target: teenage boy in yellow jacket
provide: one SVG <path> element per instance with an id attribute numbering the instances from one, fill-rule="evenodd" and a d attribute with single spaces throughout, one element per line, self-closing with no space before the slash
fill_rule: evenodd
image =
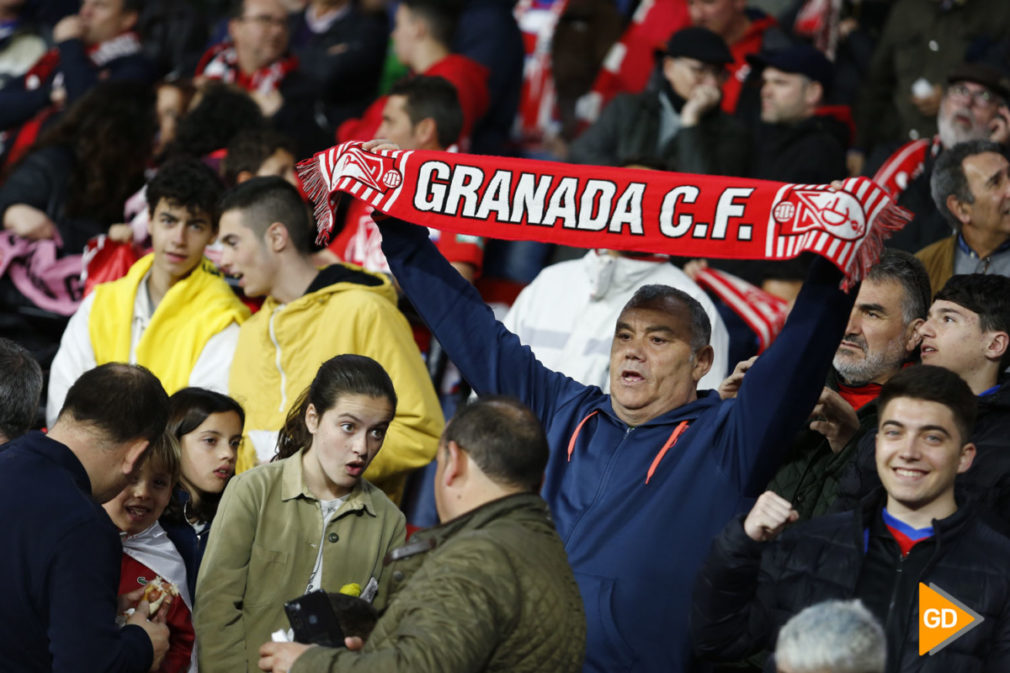
<path id="1" fill-rule="evenodd" d="M 83 302 L 69 322 L 52 365 L 48 390 L 47 421 L 52 425 L 69 388 L 84 371 L 109 362 L 126 362 L 145 366 L 157 376 L 169 394 L 189 385 L 227 393 L 228 374 L 241 325 L 250 313 L 204 255 L 204 248 L 215 239 L 217 232 L 217 204 L 223 188 L 212 171 L 196 159 L 179 159 L 167 163 L 149 183 L 147 192 L 150 214 L 150 232 L 153 252 L 137 261 L 122 279 L 99 285 Z"/>
<path id="2" fill-rule="evenodd" d="M 229 392 L 246 410 L 245 438 L 237 463 L 239 473 L 274 456 L 277 435 L 291 406 L 312 380 L 321 363 L 338 354 L 353 353 L 374 358 L 389 372 L 399 398 L 395 416 L 386 436 L 383 452 L 375 459 L 364 476 L 398 503 L 407 473 L 432 461 L 444 422 L 438 400 L 407 321 L 397 308 L 395 291 L 388 278 L 342 262 L 317 270 L 310 257 L 314 230 L 309 211 L 295 188 L 280 178 L 261 177 L 242 183 L 226 194 L 221 204 L 220 235 L 223 246 L 222 269 L 235 277 L 248 296 L 267 296 L 263 308 L 242 326 L 230 376 Z"/>

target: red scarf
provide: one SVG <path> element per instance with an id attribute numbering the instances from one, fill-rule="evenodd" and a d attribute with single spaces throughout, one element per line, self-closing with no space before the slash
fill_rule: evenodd
<path id="1" fill-rule="evenodd" d="M 757 287 L 731 274 L 708 267 L 698 271 L 696 282 L 701 286 L 711 291 L 739 316 L 757 336 L 759 341 L 758 353 L 762 353 L 767 349 L 783 327 L 788 314 L 788 302 Z"/>
<path id="2" fill-rule="evenodd" d="M 284 57 L 248 75 L 242 72 L 238 65 L 237 53 L 232 42 L 224 42 L 210 48 L 201 59 L 196 72 L 200 76 L 235 84 L 247 91 L 265 94 L 278 89 L 286 76 L 297 68 L 298 64 L 297 58 L 293 56 Z"/>
<path id="3" fill-rule="evenodd" d="M 859 386 L 850 386 L 843 383 L 839 382 L 838 385 L 840 395 L 853 409 L 857 411 L 870 402 L 876 400 L 880 393 L 882 386 L 876 383 L 869 383 Z"/>
<path id="4" fill-rule="evenodd" d="M 847 275 L 846 288 L 862 277 L 879 256 L 885 238 L 908 222 L 911 214 L 891 203 L 884 191 L 866 178 L 848 178 L 839 192 L 823 185 L 793 185 L 748 179 L 646 171 L 428 151 L 366 151 L 355 141 L 331 148 L 298 165 L 306 195 L 315 203 L 321 242 L 327 241 L 333 225 L 332 199 L 344 191 L 372 205 L 377 211 L 414 223 L 457 233 L 511 240 L 534 240 L 578 247 L 641 251 L 696 257 L 782 260 L 810 250 L 830 260 Z"/>
<path id="5" fill-rule="evenodd" d="M 873 176 L 873 180 L 886 190 L 894 200 L 898 199 L 911 182 L 923 172 L 927 156 L 936 157 L 942 147 L 939 136 L 930 139 L 921 139 L 909 142 L 901 147 L 889 157 Z"/>

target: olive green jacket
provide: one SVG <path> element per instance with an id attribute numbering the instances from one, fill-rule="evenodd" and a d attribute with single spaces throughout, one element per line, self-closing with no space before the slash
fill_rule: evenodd
<path id="1" fill-rule="evenodd" d="M 563 547 L 543 500 L 535 494 L 519 494 L 493 501 L 443 525 L 414 535 L 410 544 L 391 554 L 393 593 L 389 605 L 361 652 L 316 647 L 305 652 L 294 664 L 291 673 L 334 673 L 347 671 L 431 673 L 576 673 L 581 670 L 585 646 L 585 620 L 580 596 Z"/>
<path id="2" fill-rule="evenodd" d="M 316 559 L 323 532 L 320 505 L 304 484 L 301 452 L 289 458 L 261 466 L 235 476 L 226 488 L 214 521 L 198 577 L 194 621 L 198 642 L 198 659 L 201 673 L 239 673 L 258 670 L 258 649 L 277 630 L 290 628 L 282 605 L 304 594 Z M 391 550 L 403 544 L 405 537 L 405 517 L 380 490 L 363 480 L 353 489 L 326 527 L 322 571 L 322 589 L 335 592 L 344 584 L 357 583 L 364 587 L 373 576 L 380 582 L 376 604 L 381 610 L 388 590 L 389 569 L 383 567 L 382 558 Z"/>

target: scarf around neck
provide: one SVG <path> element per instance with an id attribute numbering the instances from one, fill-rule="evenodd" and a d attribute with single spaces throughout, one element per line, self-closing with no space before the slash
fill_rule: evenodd
<path id="1" fill-rule="evenodd" d="M 236 84 L 249 92 L 265 94 L 279 89 L 286 76 L 296 69 L 298 64 L 297 58 L 293 56 L 283 57 L 264 67 L 248 75 L 243 73 L 239 67 L 236 49 L 231 42 L 224 42 L 213 47 L 204 55 L 197 69 L 198 75 L 208 78 Z"/>
<path id="2" fill-rule="evenodd" d="M 883 190 L 867 178 L 849 178 L 838 191 L 827 185 L 796 185 L 749 179 L 578 165 L 533 160 L 424 151 L 365 151 L 357 141 L 332 147 L 299 164 L 299 174 L 306 192 L 314 203 L 320 242 L 325 243 L 332 231 L 334 202 L 343 192 L 368 203 L 377 211 L 412 223 L 457 233 L 510 240 L 532 240 L 586 248 L 601 248 L 711 258 L 783 260 L 809 251 L 827 258 L 845 274 L 843 285 L 846 289 L 862 278 L 879 257 L 885 239 L 906 224 L 911 214 L 894 204 Z"/>

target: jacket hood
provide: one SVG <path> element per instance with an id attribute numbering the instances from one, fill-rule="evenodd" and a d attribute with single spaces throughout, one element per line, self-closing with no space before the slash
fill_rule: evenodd
<path id="1" fill-rule="evenodd" d="M 382 274 L 370 272 L 351 264 L 339 263 L 321 269 L 302 297 L 296 300 L 292 304 L 310 301 L 329 295 L 352 290 L 363 290 L 375 292 L 395 304 L 397 300 L 396 292 L 390 280 Z M 280 303 L 271 297 L 264 304 L 264 309 L 270 310 L 277 307 Z"/>

